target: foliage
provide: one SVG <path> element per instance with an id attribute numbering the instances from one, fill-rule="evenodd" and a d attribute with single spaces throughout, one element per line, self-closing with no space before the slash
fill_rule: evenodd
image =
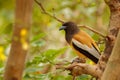
<path id="1" fill-rule="evenodd" d="M 58 30 L 61 25 L 60 23 L 48 16 L 42 13 L 39 7 L 36 3 L 34 3 L 33 10 L 33 15 L 32 26 L 30 34 L 30 49 L 29 51 L 23 80 L 67 80 L 72 80 L 72 76 L 68 75 L 68 71 L 59 70 L 55 70 L 55 64 L 65 60 L 70 61 L 75 57 L 71 49 L 66 47 L 66 43 L 64 38 L 64 34 Z M 107 27 L 108 23 L 109 15 L 108 6 L 107 8 L 105 4 L 103 11 L 99 10 L 104 13 L 101 14 L 98 10 L 104 2 L 103 0 L 97 2 L 97 0 L 37 0 L 40 1 L 49 13 L 54 15 L 63 20 L 64 21 L 68 21 L 72 20 L 78 24 L 85 25 L 92 27 L 97 30 L 105 34 L 106 34 Z M 9 53 L 11 42 L 12 37 L 11 37 L 13 32 L 12 31 L 14 24 L 15 0 L 7 0 L 5 1 L 1 0 L 0 3 L 0 29 L 0 55 L 0 80 L 2 80 L 4 69 L 5 63 Z M 100 36 L 90 31 L 83 29 L 87 32 L 96 40 L 96 42 L 103 39 Z M 77 80 L 87 80 L 91 78 L 91 76 L 86 75 L 82 75 L 77 78 Z M 104 47 L 104 42 L 103 44 L 99 44 L 100 50 L 103 51 Z M 43 74 L 44 70 L 45 68 L 49 66 L 48 71 Z M 98 23 L 101 18 L 100 26 L 102 24 L 101 29 L 103 30 L 99 30 L 99 23 Z M 100 41 L 103 42 L 105 41 Z"/>
<path id="2" fill-rule="evenodd" d="M 43 66 L 46 66 L 46 64 L 50 64 L 50 66 L 55 66 L 55 63 L 57 63 L 56 59 L 58 55 L 59 55 L 63 54 L 66 49 L 66 47 L 64 48 L 62 48 L 58 50 L 54 49 L 49 49 L 46 51 L 41 53 L 33 58 L 31 61 L 27 62 L 26 68 L 27 66 L 27 68 L 25 72 L 26 73 L 25 78 L 34 78 L 42 80 L 44 79 L 53 77 L 52 73 L 51 72 L 46 74 L 41 74 L 41 70 L 45 67 Z M 37 74 L 32 74 L 35 73 Z"/>

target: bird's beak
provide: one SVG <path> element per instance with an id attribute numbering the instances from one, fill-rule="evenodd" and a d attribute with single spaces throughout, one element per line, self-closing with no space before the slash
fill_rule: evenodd
<path id="1" fill-rule="evenodd" d="M 67 26 L 62 26 L 58 29 L 60 30 L 64 30 L 66 27 Z"/>

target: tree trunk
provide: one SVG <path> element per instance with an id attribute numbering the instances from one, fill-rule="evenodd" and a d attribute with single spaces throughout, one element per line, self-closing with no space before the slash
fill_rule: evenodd
<path id="1" fill-rule="evenodd" d="M 15 23 L 13 32 L 12 41 L 10 53 L 8 57 L 8 58 L 5 70 L 4 76 L 4 80 L 22 80 L 22 75 L 25 63 L 25 61 L 26 55 L 28 51 L 29 41 L 29 31 L 31 24 L 32 8 L 33 0 L 16 0 L 16 4 L 15 19 Z"/>
<path id="2" fill-rule="evenodd" d="M 120 33 L 119 31 L 119 35 L 118 32 L 120 28 L 120 1 L 118 0 L 106 0 L 106 2 L 110 8 L 111 15 L 110 18 L 110 25 L 109 25 L 110 27 L 108 36 L 111 38 L 111 42 L 107 42 L 108 49 L 106 49 L 106 53 L 108 52 L 108 55 L 107 53 L 108 57 L 110 55 L 108 62 L 106 66 L 106 68 L 101 79 L 102 80 L 120 80 L 119 73 L 120 75 L 120 67 L 119 69 L 120 63 L 119 64 L 120 60 L 120 48 L 119 50 L 120 44 L 120 40 L 119 42 L 120 38 Z M 109 52 L 111 52 L 112 48 L 114 44 L 115 42 L 115 45 L 113 49 L 112 53 L 110 53 Z M 117 40 L 116 41 L 116 36 L 118 35 Z"/>
<path id="3" fill-rule="evenodd" d="M 107 67 L 106 68 L 103 74 L 102 79 L 103 80 L 120 80 L 120 75 L 119 77 L 120 71 L 120 32 L 119 32 L 116 42 L 111 55 L 108 61 Z"/>

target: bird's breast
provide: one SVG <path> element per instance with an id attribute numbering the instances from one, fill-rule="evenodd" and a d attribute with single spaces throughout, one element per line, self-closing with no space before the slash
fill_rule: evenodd
<path id="1" fill-rule="evenodd" d="M 70 44 L 72 40 L 73 35 L 71 34 L 66 34 L 65 37 L 66 41 Z"/>

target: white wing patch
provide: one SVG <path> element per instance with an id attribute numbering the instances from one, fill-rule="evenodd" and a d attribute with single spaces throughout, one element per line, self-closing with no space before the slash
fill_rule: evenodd
<path id="1" fill-rule="evenodd" d="M 84 43 L 84 45 L 77 41 L 78 40 L 72 39 L 72 42 L 78 47 L 84 50 L 89 52 L 89 53 L 98 59 L 99 59 L 100 55 L 98 52 L 93 46 L 90 48 L 86 45 Z"/>

